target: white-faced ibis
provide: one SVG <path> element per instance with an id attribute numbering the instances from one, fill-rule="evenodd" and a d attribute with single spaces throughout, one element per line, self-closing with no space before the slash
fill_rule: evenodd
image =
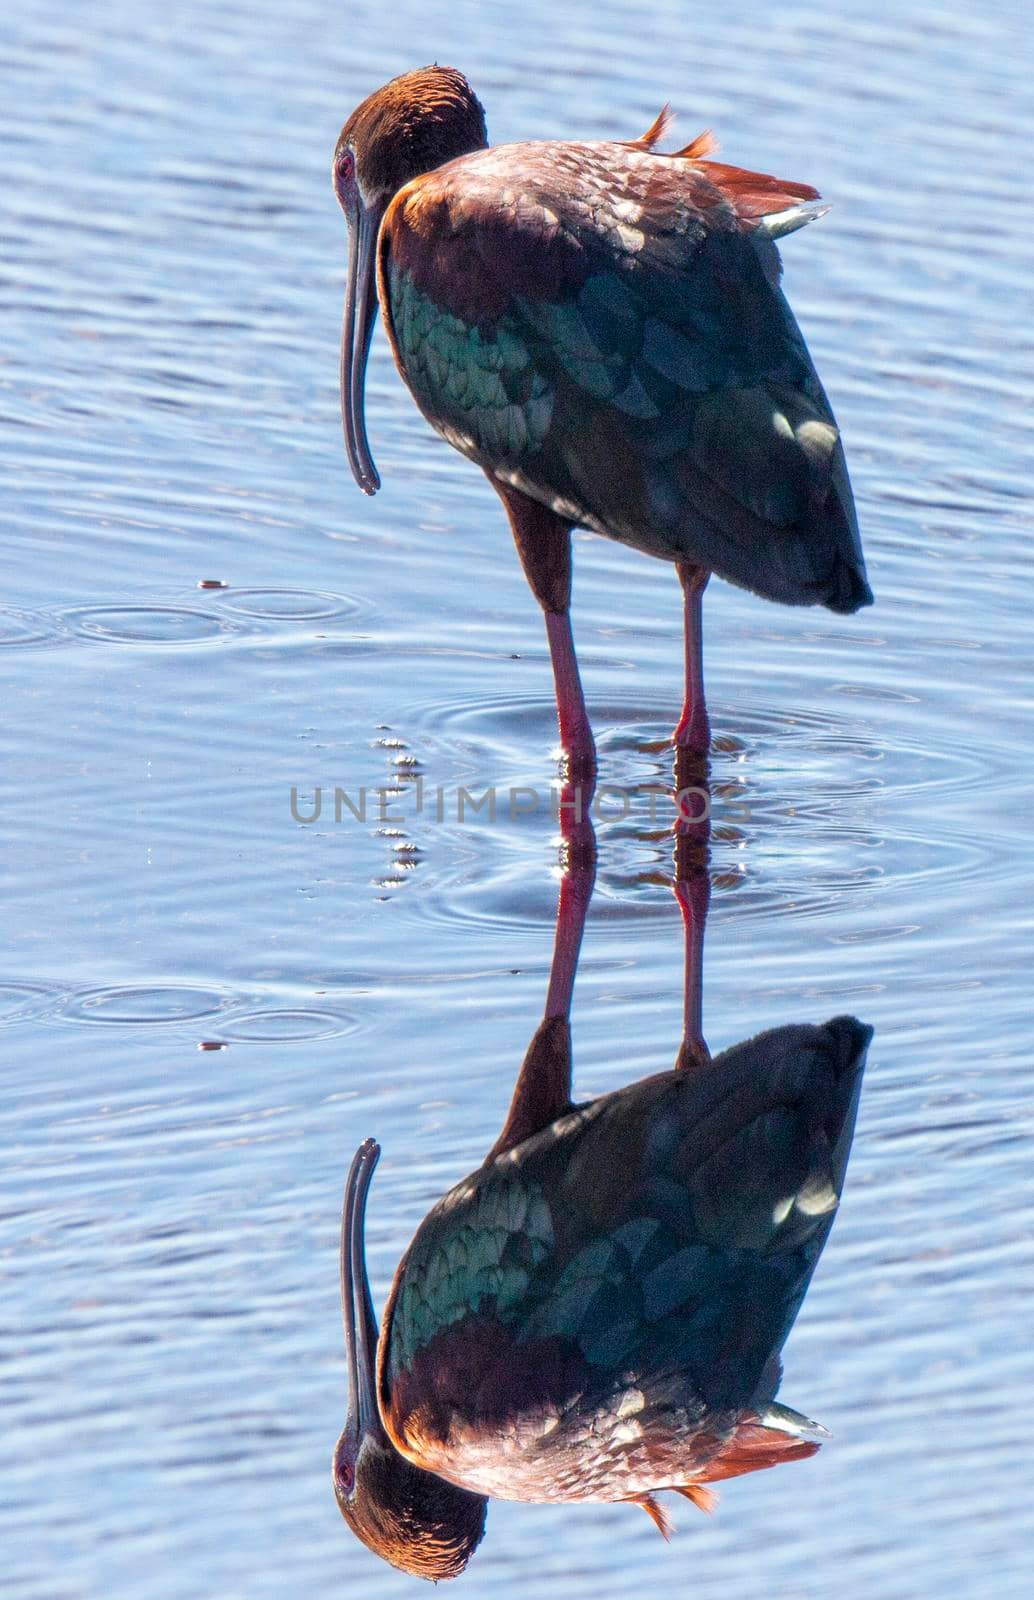
<path id="1" fill-rule="evenodd" d="M 593 865 L 584 827 L 561 890 L 554 958 L 544 1017 L 525 1055 L 504 1128 L 482 1165 L 441 1200 L 420 1225 L 394 1276 L 379 1335 L 364 1260 L 364 1206 L 380 1149 L 369 1139 L 356 1152 L 345 1188 L 340 1275 L 351 1398 L 332 1467 L 338 1506 L 358 1537 L 392 1564 L 427 1578 L 452 1577 L 464 1568 L 484 1530 L 487 1496 L 530 1501 L 634 1501 L 668 1532 L 655 1492 L 673 1488 L 706 1509 L 713 1498 L 706 1484 L 814 1454 L 824 1430 L 775 1400 L 781 1372 L 779 1357 L 832 1224 L 843 1183 L 870 1030 L 852 1018 L 776 1028 L 710 1059 L 700 1037 L 698 974 L 687 976 L 686 1033 L 675 1068 L 579 1106 L 572 1103 L 569 1006 Z M 698 966 L 705 898 L 681 897 L 687 917 L 687 962 Z"/>
<path id="2" fill-rule="evenodd" d="M 641 138 L 628 142 L 527 142 L 488 148 L 483 108 L 459 71 L 435 65 L 399 76 L 363 101 L 344 125 L 334 153 L 333 180 L 350 232 L 350 254 L 341 357 L 342 415 L 349 462 L 359 486 L 370 495 L 380 486 L 363 423 L 364 376 L 378 298 L 399 372 L 431 426 L 485 471 L 505 505 L 527 577 L 544 611 L 555 680 L 561 737 L 572 768 L 592 770 L 595 750 L 577 668 L 569 617 L 572 527 L 591 529 L 676 564 L 685 595 L 686 696 L 675 744 L 701 755 L 710 745 L 701 666 L 701 595 L 711 572 L 773 600 L 849 613 L 871 602 L 840 434 L 796 321 L 780 289 L 776 240 L 821 214 L 814 188 L 707 160 L 716 147 L 707 133 L 670 155 L 656 149 L 669 117 L 666 109 Z"/>

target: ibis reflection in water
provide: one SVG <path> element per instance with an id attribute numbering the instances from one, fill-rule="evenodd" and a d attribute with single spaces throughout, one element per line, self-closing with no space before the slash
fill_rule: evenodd
<path id="1" fill-rule="evenodd" d="M 367 98 L 349 117 L 336 144 L 332 178 L 349 227 L 350 252 L 341 357 L 342 416 L 349 462 L 359 486 L 370 495 L 380 486 L 363 423 L 364 376 L 378 298 L 396 364 L 424 416 L 450 443 L 484 469 L 505 506 L 526 575 L 545 613 L 562 740 L 571 771 L 594 771 L 594 744 L 577 668 L 569 616 L 572 527 L 589 528 L 676 564 L 685 598 L 686 696 L 675 744 L 701 755 L 710 746 L 701 657 L 701 595 L 711 572 L 772 600 L 850 613 L 871 602 L 842 445 L 830 406 L 779 283 L 781 267 L 774 241 L 822 214 L 813 188 L 708 160 L 716 147 L 707 133 L 670 155 L 657 148 L 669 118 L 666 109 L 641 138 L 627 142 L 527 142 L 488 148 L 483 107 L 458 70 L 435 66 L 403 74 Z"/>
<path id="2" fill-rule="evenodd" d="M 393 1565 L 431 1579 L 461 1572 L 483 1534 L 487 1499 L 639 1502 L 667 1533 L 656 1491 L 672 1488 L 707 1510 L 713 1497 L 707 1484 L 814 1454 L 825 1430 L 777 1401 L 781 1352 L 827 1237 L 841 1195 L 870 1030 L 852 1017 L 775 1028 L 710 1058 L 701 1029 L 700 964 L 708 889 L 706 853 L 698 828 L 677 841 L 675 890 L 686 925 L 686 1020 L 675 1068 L 581 1105 L 571 1101 L 570 1002 L 595 860 L 591 827 L 570 824 L 545 1014 L 526 1053 L 503 1129 L 482 1164 L 430 1210 L 397 1268 L 379 1334 L 364 1262 L 364 1208 L 379 1149 L 372 1139 L 360 1146 L 348 1175 L 342 1223 L 341 1282 L 351 1398 L 332 1466 L 338 1505 L 357 1536 Z"/>

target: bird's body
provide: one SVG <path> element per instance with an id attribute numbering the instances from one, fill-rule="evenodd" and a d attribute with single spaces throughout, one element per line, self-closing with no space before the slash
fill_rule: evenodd
<path id="1" fill-rule="evenodd" d="M 565 1017 L 546 1018 L 527 1052 L 505 1127 L 483 1164 L 431 1209 L 399 1265 L 378 1336 L 361 1253 L 365 1200 L 378 1149 L 370 1140 L 357 1152 L 346 1188 L 342 1241 L 342 1286 L 353 1405 L 335 1456 L 335 1485 L 341 1510 L 362 1539 L 395 1564 L 434 1577 L 459 1571 L 482 1534 L 487 1496 L 529 1501 L 635 1501 L 668 1533 L 655 1491 L 672 1488 L 709 1510 L 708 1484 L 813 1454 L 825 1430 L 776 1401 L 782 1349 L 834 1219 L 850 1148 L 869 1030 L 852 1018 L 774 1029 L 701 1064 L 664 1073 L 577 1107 L 570 1102 L 570 1041 Z"/>
<path id="2" fill-rule="evenodd" d="M 728 1051 L 702 1072 L 667 1072 L 577 1108 L 495 1156 L 442 1200 L 424 1221 L 399 1268 L 383 1321 L 378 1366 L 378 1404 L 390 1438 L 410 1461 L 476 1493 L 518 1500 L 646 1500 L 660 1486 L 700 1494 L 700 1485 L 814 1452 L 818 1429 L 773 1403 L 780 1376 L 779 1355 L 833 1220 L 853 1128 L 864 1028 L 839 1018 L 824 1027 L 784 1027 Z"/>
<path id="3" fill-rule="evenodd" d="M 780 1353 L 828 1233 L 841 1191 L 869 1030 L 852 1019 L 774 1030 L 710 1060 L 700 1029 L 698 988 L 687 980 L 686 1029 L 677 1069 L 579 1107 L 570 1102 L 569 998 L 592 871 L 565 877 L 545 1019 L 526 1055 L 504 1130 L 481 1166 L 431 1210 L 399 1265 L 379 1334 L 362 1255 L 365 1200 L 379 1150 L 370 1140 L 357 1151 L 346 1187 L 342 1232 L 342 1294 L 351 1401 L 333 1463 L 337 1503 L 358 1536 L 396 1566 L 435 1579 L 460 1572 L 484 1531 L 486 1499 L 639 1501 L 664 1528 L 654 1491 L 671 1487 L 706 1506 L 708 1483 L 813 1453 L 822 1430 L 775 1402 Z M 395 79 L 356 108 L 337 141 L 333 177 L 352 240 L 341 364 L 343 424 L 352 472 L 367 494 L 380 485 L 364 431 L 363 379 L 378 298 L 400 373 L 432 426 L 484 469 L 504 503 L 527 577 L 545 613 L 568 766 L 592 777 L 595 755 L 569 628 L 571 528 L 590 528 L 676 564 L 686 597 L 687 697 L 675 744 L 693 756 L 708 749 L 700 660 L 700 595 L 711 571 L 775 600 L 851 611 L 870 601 L 844 459 L 834 419 L 780 285 L 774 239 L 811 219 L 813 189 L 710 162 L 708 135 L 670 156 L 655 151 L 666 117 L 632 143 L 541 143 L 488 148 L 482 108 L 461 73 L 434 66 Z M 696 900 L 706 905 L 707 870 L 698 863 Z"/>
<path id="4" fill-rule="evenodd" d="M 586 527 L 679 565 L 693 642 L 699 634 L 699 595 L 711 571 L 770 599 L 849 612 L 871 602 L 839 431 L 795 320 L 779 287 L 780 263 L 773 240 L 819 215 L 814 189 L 707 160 L 714 145 L 707 134 L 673 155 L 656 151 L 666 114 L 639 141 L 535 142 L 487 147 L 481 107 L 460 74 L 437 66 L 406 74 L 365 100 L 345 125 L 335 155 L 335 183 L 354 238 L 342 362 L 343 415 L 352 471 L 369 494 L 378 486 L 362 419 L 362 380 L 372 323 L 373 277 L 398 368 L 424 415 L 449 442 L 483 468 L 504 501 L 526 572 L 546 615 L 565 746 L 591 766 L 592 742 L 568 626 L 571 527 Z M 678 742 L 707 749 L 702 684 L 693 664 Z"/>
<path id="5" fill-rule="evenodd" d="M 868 595 L 838 430 L 796 324 L 780 289 L 777 251 L 757 206 L 806 222 L 811 189 L 620 143 L 540 143 L 494 147 L 458 158 L 406 185 L 387 209 L 378 242 L 378 295 L 399 371 L 431 425 L 498 482 L 517 490 L 562 517 L 662 558 L 691 562 L 777 601 L 854 610 Z"/>

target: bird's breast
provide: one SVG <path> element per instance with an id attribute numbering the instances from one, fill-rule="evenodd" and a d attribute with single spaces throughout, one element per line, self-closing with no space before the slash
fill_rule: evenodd
<path id="1" fill-rule="evenodd" d="M 620 1501 L 646 1494 L 660 1486 L 706 1480 L 708 1465 L 735 1431 L 737 1418 L 731 1413 L 702 1418 L 698 1411 L 675 1406 L 663 1416 L 651 1412 L 645 1395 L 634 1384 L 617 1392 L 607 1404 L 585 1408 L 575 1405 L 563 1413 L 548 1407 L 482 1426 L 466 1421 L 453 1427 L 444 1441 L 423 1430 L 419 1414 L 412 1417 L 399 1446 L 412 1462 L 458 1485 L 491 1497 L 520 1501 Z"/>

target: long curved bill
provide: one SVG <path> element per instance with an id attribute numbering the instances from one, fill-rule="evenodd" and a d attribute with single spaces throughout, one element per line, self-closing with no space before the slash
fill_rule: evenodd
<path id="1" fill-rule="evenodd" d="M 342 330 L 340 375 L 341 412 L 346 449 L 353 476 L 364 493 L 372 496 L 380 486 L 380 479 L 372 459 L 366 433 L 364 411 L 364 382 L 370 343 L 376 318 L 377 304 L 375 281 L 376 240 L 384 207 L 360 205 L 349 218 L 349 262 Z"/>
<path id="2" fill-rule="evenodd" d="M 362 1436 L 372 1433 L 383 1434 L 375 1392 L 375 1361 L 377 1342 L 377 1324 L 365 1263 L 364 1236 L 366 1201 L 370 1183 L 380 1155 L 380 1146 L 372 1139 L 366 1139 L 353 1158 L 346 1183 L 342 1215 L 340 1255 L 341 1295 L 349 1389 L 345 1434 L 357 1445 Z"/>

